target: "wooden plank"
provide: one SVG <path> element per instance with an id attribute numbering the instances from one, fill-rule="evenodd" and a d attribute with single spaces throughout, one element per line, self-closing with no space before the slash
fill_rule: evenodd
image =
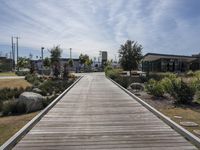
<path id="1" fill-rule="evenodd" d="M 118 149 L 122 150 L 137 149 L 145 150 L 150 149 L 161 149 L 165 150 L 180 149 L 198 149 L 190 143 L 183 137 L 163 122 L 147 109 L 135 100 L 106 78 L 104 74 L 100 73 L 86 74 L 47 114 L 46 114 L 14 148 L 15 149 L 71 149 L 75 150 L 82 149 Z"/>

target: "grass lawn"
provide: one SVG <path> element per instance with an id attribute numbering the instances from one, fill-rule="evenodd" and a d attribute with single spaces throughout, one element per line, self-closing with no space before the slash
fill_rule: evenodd
<path id="1" fill-rule="evenodd" d="M 0 117 L 0 145 L 1 145 L 17 132 L 19 130 L 29 121 L 40 112 L 33 112 L 35 113 L 31 113 L 22 115 L 12 116 L 4 117 Z"/>
<path id="2" fill-rule="evenodd" d="M 200 109 L 196 108 L 188 108 L 179 107 L 175 108 L 160 108 L 159 111 L 160 111 L 164 114 L 169 117 L 174 121 L 179 124 L 180 122 L 185 121 L 191 121 L 196 123 L 199 124 L 199 126 L 195 127 L 183 127 L 185 128 L 194 134 L 196 134 L 192 131 L 197 129 L 200 130 L 200 113 Z M 175 116 L 180 116 L 183 118 L 181 119 L 177 119 L 173 117 Z M 200 136 L 196 135 L 196 136 L 200 137 Z"/>
<path id="3" fill-rule="evenodd" d="M 31 86 L 31 84 L 24 79 L 1 79 L 0 82 L 0 88 L 6 88 L 4 87 L 13 88 L 18 88 L 22 87 L 25 88 L 29 86 Z"/>
<path id="4" fill-rule="evenodd" d="M 2 76 L 18 76 L 13 72 L 1 72 L 0 74 L 0 78 Z"/>

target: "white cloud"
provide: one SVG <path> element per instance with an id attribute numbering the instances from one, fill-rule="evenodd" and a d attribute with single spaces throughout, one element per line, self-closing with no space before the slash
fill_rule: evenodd
<path id="1" fill-rule="evenodd" d="M 161 0 L 106 0 L 73 0 L 47 0 L 43 1 L 39 0 L 34 0 L 30 1 L 24 0 L 19 0 L 15 1 L 11 0 L 2 0 L 0 14 L 0 32 L 1 34 L 0 39 L 1 43 L 5 43 L 10 44 L 10 35 L 19 35 L 21 38 L 20 43 L 23 46 L 31 47 L 39 49 L 41 46 L 50 47 L 59 43 L 68 53 L 69 46 L 73 48 L 74 52 L 79 53 L 87 53 L 92 56 L 97 55 L 99 50 L 107 50 L 113 59 L 120 45 L 124 43 L 127 39 L 135 40 L 142 44 L 145 52 L 173 53 L 176 49 L 176 53 L 185 54 L 197 53 L 199 48 L 199 42 L 200 11 L 189 9 L 190 5 L 196 9 L 197 9 L 196 5 L 199 5 L 196 0 L 191 0 L 191 3 L 186 2 L 186 0 L 179 1 L 169 0 L 165 1 Z"/>

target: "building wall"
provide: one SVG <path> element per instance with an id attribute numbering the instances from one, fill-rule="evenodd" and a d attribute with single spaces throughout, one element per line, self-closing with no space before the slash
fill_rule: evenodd
<path id="1" fill-rule="evenodd" d="M 187 62 L 182 60 L 174 59 L 160 59 L 158 60 L 149 62 L 151 61 L 146 61 L 142 63 L 142 70 L 146 72 L 184 72 L 188 70 L 189 70 L 190 66 L 190 63 Z"/>
<path id="2" fill-rule="evenodd" d="M 5 57 L 0 57 L 0 72 L 12 71 L 13 63 L 12 59 L 8 59 Z"/>

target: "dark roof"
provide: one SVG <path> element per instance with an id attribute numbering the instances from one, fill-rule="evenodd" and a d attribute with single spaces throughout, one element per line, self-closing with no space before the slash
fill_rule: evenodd
<path id="1" fill-rule="evenodd" d="M 194 56 L 179 55 L 169 54 L 150 53 L 148 53 L 144 55 L 143 60 L 146 61 L 153 61 L 157 60 L 161 58 L 174 59 L 181 59 L 187 61 L 192 61 L 198 58 Z"/>

